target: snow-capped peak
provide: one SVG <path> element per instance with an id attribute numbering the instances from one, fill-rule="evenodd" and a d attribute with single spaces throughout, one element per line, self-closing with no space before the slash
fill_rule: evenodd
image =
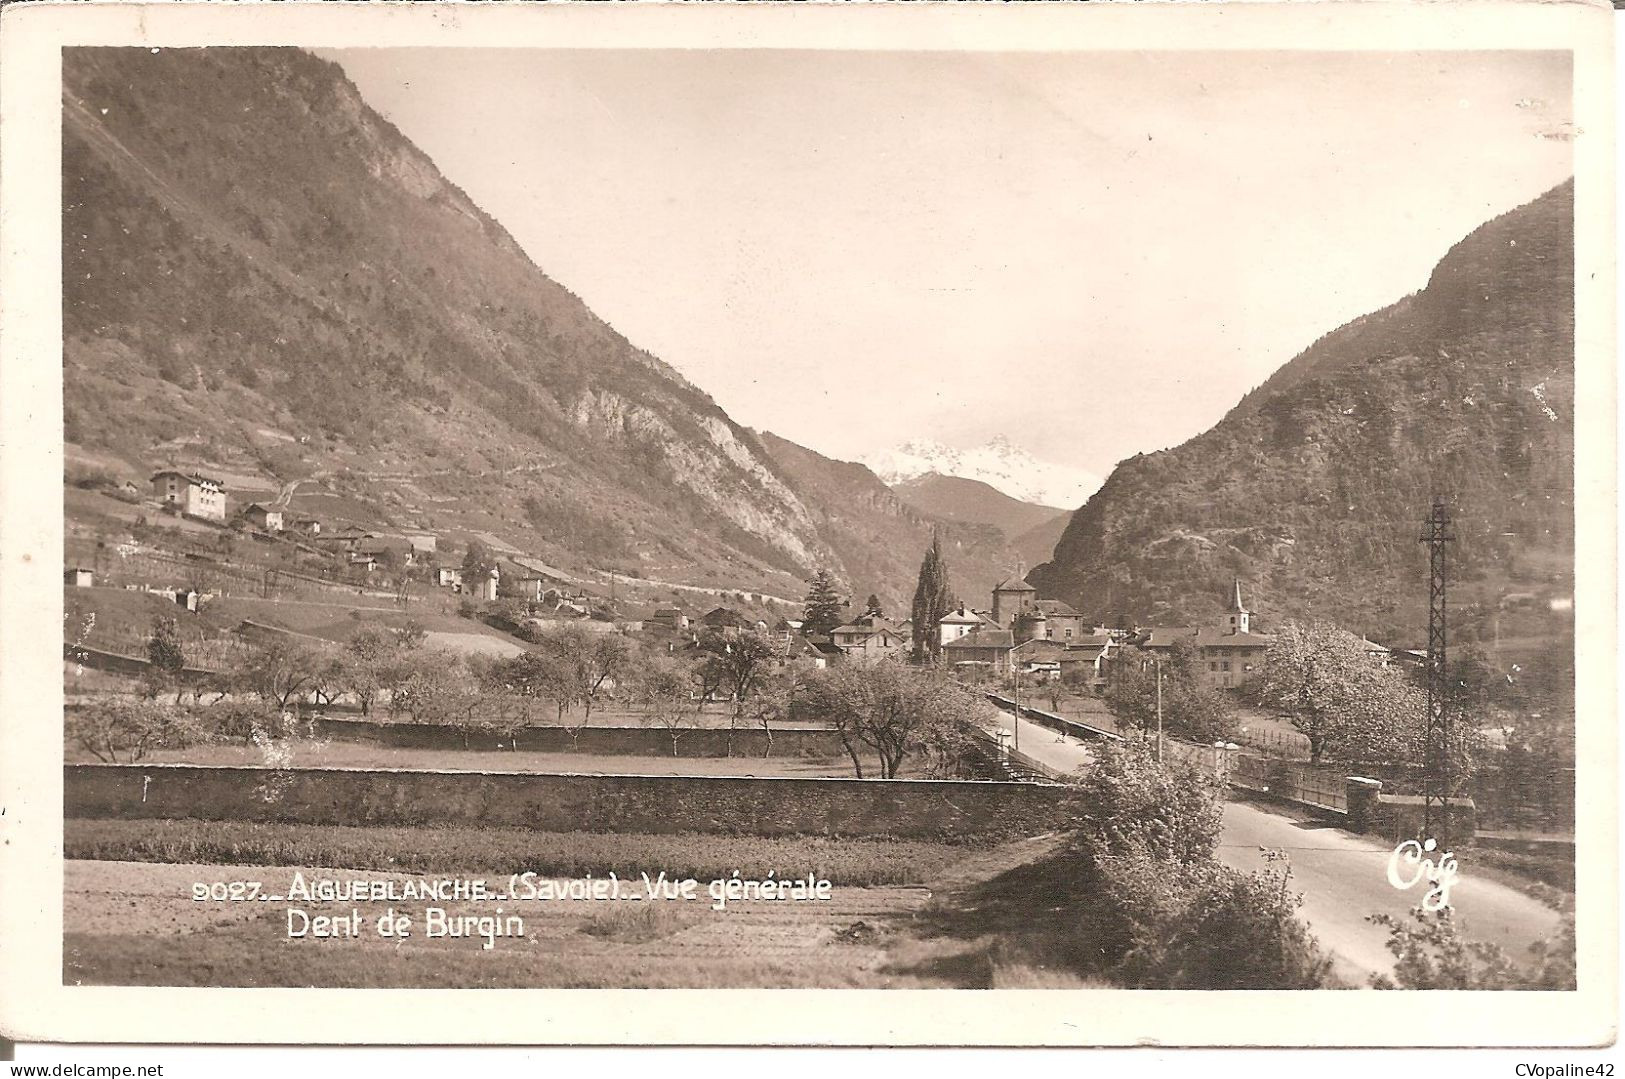
<path id="1" fill-rule="evenodd" d="M 1103 478 L 1082 469 L 1039 460 L 1001 434 L 996 434 L 980 447 L 960 450 L 930 439 L 914 439 L 903 442 L 894 449 L 866 455 L 860 460 L 888 484 L 900 483 L 931 472 L 981 481 L 1009 496 L 1029 502 L 1064 509 L 1078 509 L 1103 484 Z"/>

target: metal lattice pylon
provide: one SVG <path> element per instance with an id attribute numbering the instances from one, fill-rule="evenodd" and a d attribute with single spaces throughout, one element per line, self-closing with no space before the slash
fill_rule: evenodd
<path id="1" fill-rule="evenodd" d="M 1449 808 L 1454 778 L 1451 762 L 1451 718 L 1448 699 L 1449 674 L 1447 664 L 1447 578 L 1446 545 L 1455 539 L 1448 510 L 1442 496 L 1435 497 L 1420 540 L 1429 547 L 1429 615 L 1426 669 L 1426 721 L 1424 751 L 1424 830 L 1426 837 L 1436 839 L 1441 850 L 1449 850 Z"/>

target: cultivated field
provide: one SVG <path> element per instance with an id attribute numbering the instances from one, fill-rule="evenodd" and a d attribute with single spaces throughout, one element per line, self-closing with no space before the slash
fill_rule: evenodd
<path id="1" fill-rule="evenodd" d="M 986 847 L 881 840 L 749 839 L 711 836 L 549 835 L 421 829 L 329 829 L 174 822 L 69 821 L 64 906 L 64 979 L 70 984 L 375 987 L 824 987 L 828 988 L 1073 987 L 1086 984 L 1077 977 L 1023 963 L 1023 936 L 1034 920 L 1006 904 L 992 921 L 980 915 L 979 891 L 1053 849 L 1053 839 Z M 602 879 L 615 867 L 625 895 L 647 894 L 638 872 L 697 879 L 697 899 L 549 899 L 429 902 L 194 901 L 194 885 L 257 880 L 268 894 L 286 895 L 297 871 L 307 880 L 423 881 L 426 873 L 481 877 L 498 889 L 526 865 L 543 867 L 530 882 Z M 828 900 L 756 900 L 717 905 L 708 893 L 711 878 L 761 878 L 770 867 L 781 877 L 814 875 L 832 881 Z M 84 858 L 234 850 L 250 857 L 297 848 L 345 856 L 367 870 L 323 870 L 324 859 L 274 865 L 215 861 L 179 864 Z M 450 918 L 519 914 L 524 934 L 475 936 L 426 937 L 427 907 L 436 905 Z M 290 906 L 311 915 L 362 914 L 360 936 L 289 939 Z M 391 907 L 419 929 L 406 940 L 379 938 L 376 918 Z M 415 859 L 411 872 L 375 867 L 385 848 Z"/>

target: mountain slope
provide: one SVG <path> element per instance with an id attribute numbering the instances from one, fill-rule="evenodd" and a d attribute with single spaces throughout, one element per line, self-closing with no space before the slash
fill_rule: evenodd
<path id="1" fill-rule="evenodd" d="M 893 617 L 907 618 L 921 561 L 935 529 L 942 535 L 952 590 L 965 602 L 981 608 L 989 603 L 992 585 L 1010 574 L 1018 556 L 998 527 L 969 521 L 951 521 L 918 510 L 889 488 L 864 465 L 833 460 L 766 431 L 759 436 L 762 445 L 811 510 L 820 531 L 840 557 L 839 574 L 855 591 L 855 604 L 873 590 Z"/>
<path id="2" fill-rule="evenodd" d="M 1010 539 L 1010 546 L 1027 566 L 1037 566 L 1052 559 L 1056 548 L 1070 522 L 1072 514 L 1062 513 L 1029 528 Z"/>
<path id="3" fill-rule="evenodd" d="M 923 512 L 947 520 L 992 525 L 1012 537 L 1043 523 L 1065 515 L 1064 511 L 1015 499 L 981 481 L 954 476 L 946 476 L 934 472 L 893 484 L 892 488 L 902 499 Z"/>
<path id="4" fill-rule="evenodd" d="M 1452 628 L 1457 641 L 1556 629 L 1549 603 L 1573 594 L 1573 181 L 1476 229 L 1443 257 L 1424 290 L 1326 335 L 1243 400 L 1216 427 L 1176 448 L 1124 461 L 1071 521 L 1051 560 L 1028 576 L 1039 589 L 1094 614 L 1161 622 L 1214 616 L 1232 575 L 1248 581 L 1248 599 L 1267 618 L 1321 614 L 1381 640 L 1420 642 L 1426 625 L 1426 560 L 1417 536 L 1434 493 L 1447 497 L 1456 518 Z"/>
<path id="5" fill-rule="evenodd" d="M 335 497 L 365 501 L 392 522 L 491 534 L 559 561 L 789 590 L 835 556 L 810 514 L 752 436 L 667 365 L 634 346 L 534 265 L 506 231 L 440 175 L 434 164 L 368 107 L 337 66 L 287 48 L 65 49 L 63 102 L 65 438 L 71 445 L 124 461 L 133 474 L 169 463 L 218 471 L 269 487 L 306 477 Z"/>
<path id="6" fill-rule="evenodd" d="M 928 515 L 947 521 L 984 525 L 998 529 L 1014 558 L 1027 565 L 1034 565 L 1050 558 L 1070 516 L 1069 512 L 1018 500 L 981 481 L 955 476 L 945 476 L 934 472 L 893 484 L 891 489 L 906 502 Z"/>

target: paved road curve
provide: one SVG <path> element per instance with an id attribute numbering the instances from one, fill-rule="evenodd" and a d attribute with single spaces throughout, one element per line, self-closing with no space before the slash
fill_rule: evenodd
<path id="1" fill-rule="evenodd" d="M 1364 921 L 1369 914 L 1386 913 L 1404 918 L 1421 900 L 1422 884 L 1404 893 L 1390 886 L 1385 872 L 1392 847 L 1373 838 L 1354 835 L 1331 825 L 1312 821 L 1299 821 L 1244 801 L 1226 804 L 1218 859 L 1241 870 L 1264 867 L 1260 846 L 1287 850 L 1293 874 L 1292 888 L 1304 895 L 1300 914 L 1332 956 L 1342 980 L 1364 986 L 1372 974 L 1391 970 L 1393 958 L 1386 948 L 1387 930 Z M 1561 917 L 1556 911 L 1514 889 L 1474 875 L 1470 850 L 1460 857 L 1460 876 L 1449 897 L 1463 934 L 1498 945 L 1515 959 L 1527 958 L 1530 943 L 1556 933 Z"/>
<path id="2" fill-rule="evenodd" d="M 1332 956 L 1337 974 L 1347 983 L 1364 987 L 1373 974 L 1390 971 L 1394 959 L 1385 946 L 1387 931 L 1364 920 L 1375 912 L 1404 916 L 1421 900 L 1421 886 L 1404 893 L 1389 885 L 1385 871 L 1392 847 L 1373 838 L 1355 835 L 1323 823 L 1297 819 L 1250 802 L 1236 801 L 1226 804 L 1218 859 L 1238 869 L 1261 869 L 1266 865 L 1259 848 L 1286 849 L 1293 872 L 1292 888 L 1305 898 L 1299 913 Z M 1541 903 L 1505 885 L 1474 877 L 1470 850 L 1460 858 L 1460 877 L 1451 892 L 1451 904 L 1466 935 L 1497 944 L 1515 959 L 1525 958 L 1529 944 L 1556 933 L 1561 915 Z M 1058 742 L 1056 732 L 1024 719 L 1020 721 L 1020 752 L 1054 768 L 1071 772 L 1089 761 L 1089 745 L 1070 737 Z M 1016 721 L 1009 713 L 990 713 L 988 724 L 1011 732 Z"/>

